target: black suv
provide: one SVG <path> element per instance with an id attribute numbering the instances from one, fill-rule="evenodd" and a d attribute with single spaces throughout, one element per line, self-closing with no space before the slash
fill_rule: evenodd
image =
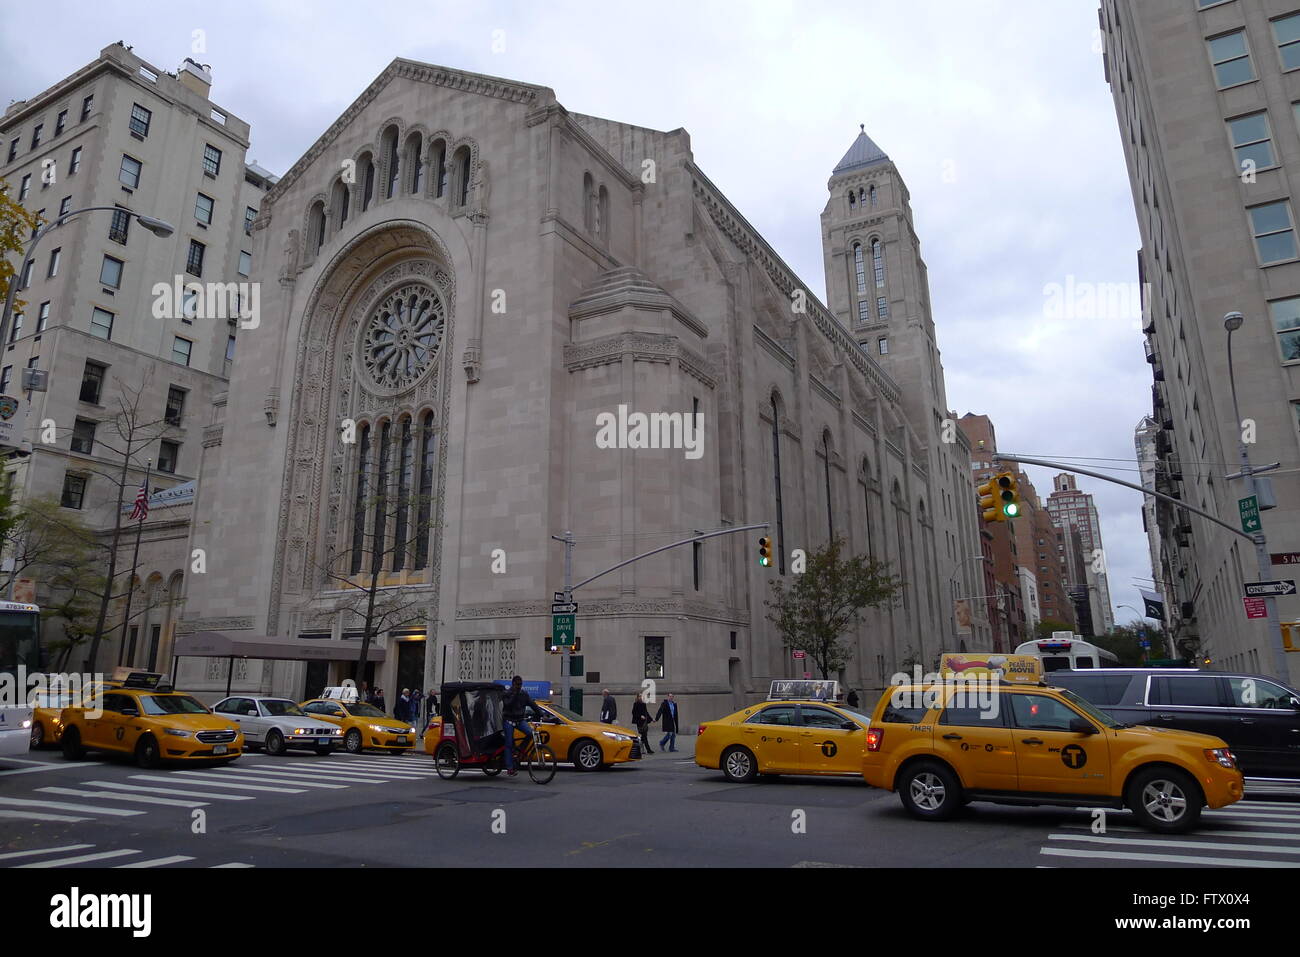
<path id="1" fill-rule="evenodd" d="M 1245 776 L 1260 778 L 1300 778 L 1300 694 L 1270 678 L 1256 675 L 1183 669 L 1108 668 L 1097 670 L 1056 670 L 1044 677 L 1051 684 L 1070 689 L 1122 723 L 1174 728 L 1217 736 L 1229 744 Z"/>

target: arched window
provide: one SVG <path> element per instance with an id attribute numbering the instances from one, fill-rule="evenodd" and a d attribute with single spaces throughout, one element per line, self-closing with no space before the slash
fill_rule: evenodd
<path id="1" fill-rule="evenodd" d="M 347 184 L 340 179 L 335 182 L 332 193 L 331 204 L 337 223 L 341 226 L 346 222 L 349 214 L 350 191 Z"/>
<path id="2" fill-rule="evenodd" d="M 870 189 L 869 195 L 870 199 L 870 206 L 874 209 L 877 205 L 877 188 L 873 185 Z"/>
<path id="3" fill-rule="evenodd" d="M 780 420 L 777 396 L 774 392 L 771 398 L 772 426 L 772 445 L 774 476 L 777 550 L 779 573 L 785 575 L 785 557 L 782 488 L 780 453 Z"/>
<path id="4" fill-rule="evenodd" d="M 435 178 L 435 194 L 438 199 L 442 197 L 447 193 L 448 177 L 447 150 L 446 141 L 439 139 L 433 145 L 431 160 L 433 164 L 433 174 Z"/>
<path id="5" fill-rule="evenodd" d="M 367 513 L 368 475 L 370 460 L 370 427 L 366 425 L 361 428 L 358 449 L 356 495 L 354 500 L 351 574 L 357 574 L 362 570 L 365 547 L 365 529 Z"/>
<path id="6" fill-rule="evenodd" d="M 823 449 L 823 462 L 828 530 L 828 541 L 834 540 L 835 536 L 833 516 L 833 500 L 831 484 L 831 438 L 829 430 L 825 430 L 822 437 Z"/>
<path id="7" fill-rule="evenodd" d="M 865 294 L 867 290 L 865 276 L 865 265 L 863 249 L 860 243 L 855 242 L 853 245 L 853 255 L 857 289 L 858 294 Z"/>
<path id="8" fill-rule="evenodd" d="M 378 468 L 375 486 L 375 514 L 372 536 L 373 543 L 371 573 L 378 573 L 382 568 L 385 553 L 389 498 L 388 494 L 391 441 L 391 423 L 385 422 L 380 431 L 378 455 Z"/>
<path id="9" fill-rule="evenodd" d="M 852 213 L 856 210 L 856 198 L 854 190 L 849 190 L 848 195 L 849 212 Z"/>
<path id="10" fill-rule="evenodd" d="M 871 487 L 870 463 L 865 457 L 862 462 L 862 479 L 864 502 L 866 549 L 869 559 L 875 560 L 872 530 Z"/>
<path id="11" fill-rule="evenodd" d="M 585 173 L 583 180 L 583 191 L 582 196 L 584 229 L 588 234 L 594 231 L 594 210 L 593 205 L 594 181 L 590 173 Z"/>
<path id="12" fill-rule="evenodd" d="M 595 234 L 607 240 L 609 233 L 609 201 L 608 192 L 602 184 L 599 189 L 596 211 L 597 218 Z"/>
<path id="13" fill-rule="evenodd" d="M 471 176 L 471 153 L 469 148 L 462 146 L 456 153 L 454 166 L 457 180 L 457 205 L 463 207 L 468 204 Z"/>
<path id="14" fill-rule="evenodd" d="M 396 193 L 399 171 L 398 132 L 396 126 L 391 126 L 384 132 L 382 147 L 382 155 L 387 165 L 387 180 L 385 190 L 385 198 L 392 198 Z"/>
<path id="15" fill-rule="evenodd" d="M 318 253 L 324 243 L 326 231 L 326 217 L 324 201 L 318 201 L 312 206 L 311 227 L 313 234 L 313 251 Z"/>
<path id="16" fill-rule="evenodd" d="M 912 576 L 911 572 L 912 568 L 907 558 L 907 536 L 906 532 L 907 518 L 906 504 L 903 499 L 899 485 L 895 480 L 891 496 L 892 503 L 896 518 L 897 553 L 898 557 L 897 567 L 899 576 L 902 580 L 901 591 L 904 611 L 909 608 L 909 594 Z"/>
<path id="17" fill-rule="evenodd" d="M 410 192 L 416 195 L 421 194 L 424 178 L 424 165 L 422 156 L 423 142 L 422 136 L 418 133 L 412 133 L 407 140 L 407 164 L 410 171 Z"/>
<path id="18" fill-rule="evenodd" d="M 375 167 L 372 156 L 367 152 L 359 165 L 362 173 L 362 208 L 363 212 L 368 210 L 374 197 L 375 181 Z"/>
<path id="19" fill-rule="evenodd" d="M 878 289 L 883 289 L 885 285 L 884 263 L 882 246 L 879 239 L 872 239 L 872 258 L 875 284 Z"/>
<path id="20" fill-rule="evenodd" d="M 405 567 L 408 548 L 408 517 L 412 485 L 414 444 L 410 418 L 404 418 L 401 424 L 397 484 L 396 516 L 394 534 L 394 556 L 391 568 L 395 571 L 400 571 Z"/>
<path id="21" fill-rule="evenodd" d="M 427 567 L 431 532 L 432 501 L 438 452 L 438 435 L 434 428 L 432 412 L 426 412 L 421 423 L 421 438 L 419 493 L 417 508 L 415 568 L 422 569 Z"/>

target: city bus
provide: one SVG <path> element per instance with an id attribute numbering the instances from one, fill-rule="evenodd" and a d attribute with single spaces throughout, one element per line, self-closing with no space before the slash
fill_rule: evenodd
<path id="1" fill-rule="evenodd" d="M 1086 641 L 1070 632 L 1054 632 L 1051 638 L 1036 639 L 1023 643 L 1016 648 L 1015 654 L 1035 656 L 1041 661 L 1044 672 L 1068 669 L 1092 669 L 1119 666 L 1119 659 L 1115 654 L 1090 642 Z"/>
<path id="2" fill-rule="evenodd" d="M 30 744 L 32 709 L 27 700 L 27 678 L 40 672 L 43 665 L 40 635 L 40 609 L 36 605 L 0 600 L 0 756 L 27 753 Z"/>

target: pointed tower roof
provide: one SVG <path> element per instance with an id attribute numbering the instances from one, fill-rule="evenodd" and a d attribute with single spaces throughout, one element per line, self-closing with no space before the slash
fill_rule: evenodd
<path id="1" fill-rule="evenodd" d="M 844 156 L 834 169 L 832 175 L 870 166 L 883 162 L 889 162 L 889 157 L 865 132 L 865 124 L 860 124 L 860 133 Z"/>

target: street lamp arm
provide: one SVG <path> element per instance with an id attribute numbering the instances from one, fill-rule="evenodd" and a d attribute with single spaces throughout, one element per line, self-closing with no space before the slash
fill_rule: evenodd
<path id="1" fill-rule="evenodd" d="M 653 549 L 616 564 L 588 578 L 569 587 L 569 592 L 607 574 L 639 560 L 669 549 L 708 538 L 761 528 L 768 528 L 771 523 L 759 523 L 700 534 Z"/>

